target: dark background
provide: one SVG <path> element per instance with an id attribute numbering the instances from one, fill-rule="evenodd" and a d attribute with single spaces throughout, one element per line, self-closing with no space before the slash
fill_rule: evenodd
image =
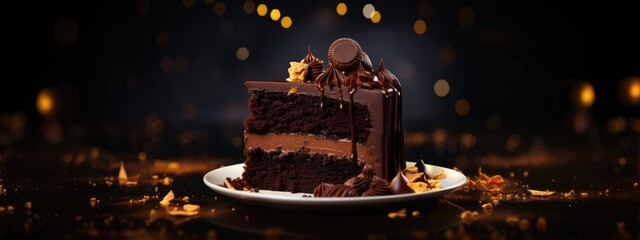
<path id="1" fill-rule="evenodd" d="M 145 152 L 153 157 L 205 154 L 234 157 L 241 161 L 243 120 L 249 114 L 246 107 L 248 95 L 243 84 L 246 80 L 285 79 L 290 61 L 302 60 L 309 45 L 317 57 L 326 61 L 326 49 L 336 38 L 349 37 L 358 41 L 377 67 L 380 58 L 403 84 L 404 114 L 409 159 L 424 155 L 450 158 L 437 147 L 471 134 L 473 141 L 469 147 L 504 151 L 504 141 L 514 136 L 526 142 L 542 135 L 548 144 L 570 144 L 582 141 L 603 140 L 615 134 L 640 132 L 639 102 L 620 101 L 618 87 L 626 76 L 640 76 L 640 25 L 636 8 L 606 1 L 560 5 L 555 2 L 533 1 L 371 1 L 382 17 L 380 23 L 373 23 L 361 13 L 365 2 L 347 3 L 348 11 L 343 17 L 336 13 L 337 2 L 280 1 L 254 2 L 254 6 L 264 2 L 269 9 L 276 8 L 294 21 L 290 29 L 285 29 L 267 16 L 260 17 L 253 8 L 248 14 L 243 9 L 244 1 L 97 1 L 11 2 L 3 15 L 3 63 L 0 84 L 0 147 L 13 145 L 34 146 L 37 151 L 50 151 L 71 146 L 87 147 L 96 146 L 115 152 Z M 577 107 L 570 92 L 589 83 L 595 91 L 595 101 L 592 106 Z M 434 82 L 445 78 L 451 87 L 449 94 L 439 98 L 434 92 Z M 38 111 L 37 102 L 40 93 L 53 99 L 53 108 L 47 112 Z M 455 114 L 454 105 L 459 98 L 468 100 L 472 109 L 465 115 Z M 419 18 L 429 26 L 424 34 L 417 34 L 412 27 Z M 236 58 L 236 50 L 246 46 L 250 54 L 245 61 Z M 488 127 L 488 116 L 499 117 L 498 127 Z M 439 140 L 444 130 L 446 141 Z"/>

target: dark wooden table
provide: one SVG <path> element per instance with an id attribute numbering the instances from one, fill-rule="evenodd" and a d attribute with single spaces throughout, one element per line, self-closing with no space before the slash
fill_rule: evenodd
<path id="1" fill-rule="evenodd" d="M 517 239 L 584 238 L 640 239 L 640 188 L 639 139 L 635 138 L 577 148 L 548 145 L 528 148 L 507 154 L 488 152 L 480 154 L 469 154 L 463 159 L 451 160 L 447 167 L 459 166 L 469 178 L 476 179 L 479 166 L 487 175 L 501 175 L 505 180 L 504 189 L 498 193 L 474 190 L 460 190 L 443 198 L 405 206 L 372 210 L 309 211 L 278 209 L 250 205 L 218 195 L 204 185 L 202 178 L 205 173 L 220 166 L 242 162 L 241 155 L 233 159 L 220 159 L 208 156 L 188 156 L 164 159 L 150 159 L 134 154 L 110 153 L 100 148 L 80 148 L 49 151 L 5 147 L 0 158 L 0 238 L 22 239 L 29 238 L 184 239 L 194 238 L 221 239 L 335 238 L 364 239 L 398 238 L 405 239 L 458 239 L 463 238 L 494 239 L 513 238 Z M 158 203 L 172 189 L 177 199 L 201 206 L 196 216 L 172 216 Z M 123 162 L 129 178 L 129 183 L 118 184 L 119 162 Z M 527 189 L 552 190 L 555 194 L 545 197 L 532 196 Z M 477 219 L 467 219 L 460 215 L 465 211 L 477 212 Z M 490 211 L 481 206 L 494 200 L 495 207 Z"/>

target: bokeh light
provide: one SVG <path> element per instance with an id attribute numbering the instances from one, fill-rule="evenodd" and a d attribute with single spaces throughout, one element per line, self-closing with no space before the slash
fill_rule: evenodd
<path id="1" fill-rule="evenodd" d="M 288 16 L 284 16 L 281 20 L 281 26 L 286 29 L 290 28 L 292 24 L 292 19 Z"/>
<path id="2" fill-rule="evenodd" d="M 274 21 L 276 21 L 280 19 L 281 15 L 280 10 L 278 9 L 272 9 L 270 13 L 270 18 Z"/>
<path id="3" fill-rule="evenodd" d="M 579 110 L 575 115 L 573 119 L 573 128 L 575 132 L 580 133 L 586 133 L 590 126 L 591 126 L 592 118 L 591 114 L 586 110 Z"/>
<path id="4" fill-rule="evenodd" d="M 609 120 L 607 123 L 606 128 L 607 128 L 607 132 L 611 134 L 615 134 L 623 132 L 626 128 L 627 124 L 627 122 L 625 118 L 620 116 Z"/>
<path id="5" fill-rule="evenodd" d="M 253 1 L 249 0 L 247 1 L 245 1 L 243 5 L 243 11 L 247 14 L 252 14 L 254 12 L 255 8 L 255 3 Z"/>
<path id="6" fill-rule="evenodd" d="M 174 69 L 179 73 L 183 73 L 187 71 L 189 67 L 189 64 L 187 59 L 183 57 L 179 57 L 175 59 L 174 64 Z"/>
<path id="7" fill-rule="evenodd" d="M 149 13 L 150 5 L 148 0 L 139 0 L 137 3 L 136 8 L 138 12 L 138 13 L 143 14 Z"/>
<path id="8" fill-rule="evenodd" d="M 167 33 L 163 32 L 156 35 L 156 45 L 159 47 L 165 47 L 168 45 L 169 41 L 169 37 Z"/>
<path id="9" fill-rule="evenodd" d="M 348 9 L 346 4 L 344 3 L 339 3 L 336 7 L 336 11 L 338 15 L 343 16 L 347 13 Z"/>
<path id="10" fill-rule="evenodd" d="M 443 66 L 448 66 L 452 64 L 455 61 L 457 57 L 457 53 L 456 49 L 453 45 L 449 44 L 444 44 L 440 49 L 439 53 L 439 57 L 440 61 Z"/>
<path id="11" fill-rule="evenodd" d="M 166 72 L 170 72 L 174 67 L 174 62 L 173 58 L 169 57 L 170 56 L 166 56 L 162 58 L 160 62 L 160 67 L 162 71 Z"/>
<path id="12" fill-rule="evenodd" d="M 457 19 L 460 25 L 464 27 L 471 27 L 474 25 L 476 18 L 475 13 L 473 9 L 469 7 L 463 7 L 458 11 L 457 15 Z"/>
<path id="13" fill-rule="evenodd" d="M 245 47 L 241 47 L 236 51 L 236 55 L 239 60 L 243 61 L 247 59 L 248 59 L 249 55 L 249 50 Z"/>
<path id="14" fill-rule="evenodd" d="M 264 4 L 259 4 L 256 10 L 257 10 L 258 15 L 261 16 L 265 16 L 267 14 L 268 10 L 267 6 Z"/>
<path id="15" fill-rule="evenodd" d="M 470 148 L 474 146 L 476 144 L 477 140 L 476 136 L 472 134 L 468 133 L 462 133 L 460 138 L 461 146 L 464 148 Z"/>
<path id="16" fill-rule="evenodd" d="M 182 0 L 183 6 L 186 8 L 192 8 L 194 6 L 195 2 L 195 0 Z"/>
<path id="17" fill-rule="evenodd" d="M 594 104 L 596 97 L 595 90 L 592 84 L 584 81 L 576 81 L 571 87 L 569 94 L 569 99 L 572 105 L 576 109 L 585 109 L 589 108 Z"/>
<path id="18" fill-rule="evenodd" d="M 54 92 L 53 90 L 49 88 L 45 88 L 40 91 L 37 96 L 36 101 L 36 107 L 38 111 L 42 116 L 47 117 L 52 115 L 54 109 L 55 103 L 54 96 Z"/>
<path id="19" fill-rule="evenodd" d="M 433 6 L 431 2 L 429 1 L 423 1 L 419 4 L 418 11 L 420 15 L 420 16 L 425 18 L 430 17 L 433 13 Z"/>
<path id="20" fill-rule="evenodd" d="M 455 109 L 456 113 L 460 116 L 465 116 L 470 112 L 471 108 L 469 101 L 465 99 L 460 99 L 456 101 L 455 105 Z"/>
<path id="21" fill-rule="evenodd" d="M 220 2 L 215 2 L 214 7 L 213 5 L 213 10 L 215 15 L 220 16 L 224 15 L 224 14 L 226 10 L 226 5 L 222 2 L 218 1 Z"/>
<path id="22" fill-rule="evenodd" d="M 224 20 L 221 24 L 220 29 L 221 27 L 221 32 L 225 34 L 229 34 L 233 31 L 234 27 L 233 22 L 230 20 Z"/>
<path id="23" fill-rule="evenodd" d="M 78 25 L 74 19 L 66 17 L 59 20 L 55 25 L 53 31 L 55 40 L 57 44 L 64 47 L 68 47 L 73 45 L 76 41 L 78 37 L 79 32 Z"/>
<path id="24" fill-rule="evenodd" d="M 620 101 L 624 106 L 631 107 L 635 107 L 640 105 L 640 77 L 631 75 L 633 76 L 628 76 L 622 79 L 618 85 L 618 96 Z"/>
<path id="25" fill-rule="evenodd" d="M 368 19 L 372 18 L 375 12 L 376 11 L 374 6 L 371 4 L 367 4 L 363 7 L 362 12 L 364 17 Z"/>
<path id="26" fill-rule="evenodd" d="M 371 21 L 374 23 L 379 23 L 381 20 L 381 15 L 379 11 L 375 11 L 372 17 L 371 16 Z"/>
<path id="27" fill-rule="evenodd" d="M 419 19 L 415 21 L 414 24 L 413 29 L 414 27 L 414 32 L 419 35 L 421 35 L 425 33 L 427 29 L 427 26 L 425 21 L 421 19 Z"/>
<path id="28" fill-rule="evenodd" d="M 521 137 L 519 135 L 515 134 L 510 136 L 509 137 L 505 143 L 505 147 L 508 151 L 513 152 L 519 147 L 522 141 Z"/>
<path id="29" fill-rule="evenodd" d="M 486 121 L 487 126 L 491 129 L 497 129 L 501 127 L 503 121 L 501 115 L 496 113 L 492 113 L 487 116 Z"/>
<path id="30" fill-rule="evenodd" d="M 449 94 L 450 88 L 448 81 L 444 79 L 439 79 L 441 80 L 437 80 L 434 85 L 434 91 L 437 96 L 442 97 L 444 97 Z"/>

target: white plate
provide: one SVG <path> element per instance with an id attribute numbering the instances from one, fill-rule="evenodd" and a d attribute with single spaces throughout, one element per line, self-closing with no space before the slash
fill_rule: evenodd
<path id="1" fill-rule="evenodd" d="M 428 164 L 428 167 L 436 172 L 444 171 L 448 178 L 440 180 L 442 188 L 421 193 L 415 193 L 380 196 L 354 197 L 334 198 L 325 198 L 303 197 L 305 195 L 313 195 L 308 193 L 295 193 L 279 191 L 259 190 L 259 192 L 248 192 L 229 189 L 221 186 L 227 177 L 234 179 L 241 176 L 244 170 L 244 164 L 241 163 L 216 169 L 209 172 L 204 176 L 203 180 L 205 184 L 216 192 L 231 198 L 241 201 L 254 204 L 286 208 L 299 208 L 354 207 L 360 208 L 382 206 L 387 207 L 395 205 L 400 205 L 418 202 L 443 196 L 458 189 L 464 185 L 466 181 L 466 177 L 461 173 L 451 169 Z M 407 167 L 413 166 L 415 162 L 407 162 Z"/>

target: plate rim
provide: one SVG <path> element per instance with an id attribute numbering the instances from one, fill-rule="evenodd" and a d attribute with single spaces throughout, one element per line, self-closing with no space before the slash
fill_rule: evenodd
<path id="1" fill-rule="evenodd" d="M 244 162 L 231 165 L 222 167 L 210 171 L 205 174 L 203 178 L 204 183 L 215 192 L 233 199 L 245 202 L 262 205 L 292 207 L 320 207 L 337 206 L 346 207 L 350 206 L 373 205 L 412 202 L 440 197 L 460 189 L 467 182 L 467 177 L 463 174 L 450 168 L 435 165 L 427 164 L 429 166 L 444 170 L 448 177 L 450 176 L 461 179 L 448 186 L 439 189 L 421 193 L 398 194 L 381 196 L 330 198 L 325 198 L 303 197 L 303 195 L 313 195 L 310 193 L 294 193 L 279 191 L 259 190 L 274 193 L 281 193 L 284 195 L 263 194 L 233 190 L 220 186 L 209 178 L 220 177 L 215 175 L 220 172 L 227 171 L 239 171 L 240 176 L 244 170 Z M 413 166 L 414 162 L 407 161 L 407 166 Z M 234 178 L 239 176 L 221 176 Z"/>

